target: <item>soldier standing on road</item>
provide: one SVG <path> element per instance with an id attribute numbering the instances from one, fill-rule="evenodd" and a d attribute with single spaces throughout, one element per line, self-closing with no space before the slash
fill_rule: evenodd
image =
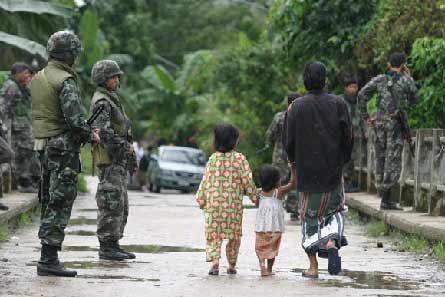
<path id="1" fill-rule="evenodd" d="M 367 83 L 364 88 L 360 91 L 358 96 L 362 117 L 367 121 L 369 126 L 373 126 L 376 134 L 375 141 L 376 164 L 375 167 L 375 184 L 381 198 L 381 209 L 396 209 L 400 210 L 396 203 L 390 200 L 391 190 L 393 186 L 397 183 L 401 172 L 401 156 L 403 148 L 404 137 L 402 132 L 401 113 L 406 113 L 408 108 L 416 104 L 418 100 L 417 91 L 414 81 L 411 76 L 410 71 L 406 66 L 406 56 L 402 53 L 394 53 L 390 56 L 388 65 L 389 69 L 388 73 L 377 76 Z M 367 102 L 375 92 L 378 96 L 377 101 L 377 111 L 374 118 L 370 119 L 367 109 Z"/>
<path id="2" fill-rule="evenodd" d="M 116 62 L 111 60 L 103 60 L 96 63 L 92 70 L 92 81 L 97 87 L 91 103 L 91 113 L 102 106 L 103 110 L 94 122 L 94 127 L 100 128 L 101 143 L 93 146 L 93 161 L 99 172 L 99 182 L 96 195 L 98 210 L 97 234 L 100 243 L 99 258 L 107 260 L 115 260 L 134 259 L 135 255 L 120 248 L 119 241 L 123 236 L 128 216 L 127 171 L 134 172 L 136 162 L 133 147 L 129 120 L 122 104 L 122 100 L 118 93 L 120 77 L 123 73 Z"/>
<path id="3" fill-rule="evenodd" d="M 42 70 L 37 73 L 30 83 L 30 87 L 33 105 L 32 116 L 33 129 L 36 139 L 35 150 L 44 152 L 43 164 L 41 201 L 42 205 L 42 213 L 39 235 L 42 247 L 40 259 L 37 266 L 37 274 L 43 276 L 50 275 L 72 277 L 76 276 L 78 272 L 66 270 L 58 258 L 58 253 L 61 249 L 65 235 L 64 231 L 69 221 L 73 204 L 77 194 L 77 176 L 80 171 L 80 162 L 79 155 L 81 143 L 100 141 L 98 131 L 93 131 L 86 123 L 76 76 L 73 66 L 82 49 L 80 41 L 77 36 L 68 31 L 59 31 L 50 36 L 47 46 L 49 57 L 48 65 Z"/>
<path id="4" fill-rule="evenodd" d="M 16 63 L 12 66 L 10 78 L 4 83 L 3 87 L 0 91 L 0 116 L 2 121 L 3 133 L 6 137 L 6 139 L 15 153 L 12 166 L 13 176 L 17 179 L 18 189 L 21 192 L 37 192 L 37 188 L 40 173 L 39 162 L 36 152 L 33 150 L 34 146 L 34 137 L 32 132 L 31 113 L 31 99 L 27 86 L 32 77 L 31 70 L 27 64 L 21 63 Z"/>
<path id="5" fill-rule="evenodd" d="M 289 170 L 287 154 L 283 144 L 283 136 L 286 117 L 286 111 L 282 111 L 275 114 L 271 124 L 266 132 L 266 142 L 268 147 L 274 146 L 273 147 L 272 165 L 279 169 L 282 183 L 284 185 L 288 183 L 290 178 L 290 170 Z M 291 191 L 287 196 L 285 204 L 287 212 L 290 213 L 291 221 L 295 221 L 298 220 L 298 196 L 296 191 Z M 295 94 L 291 94 L 291 95 L 285 99 L 290 103 L 299 96 Z"/>
<path id="6" fill-rule="evenodd" d="M 354 161 L 358 158 L 363 158 L 359 154 L 359 143 L 358 139 L 364 140 L 366 133 L 364 122 L 361 116 L 357 103 L 358 83 L 356 79 L 350 79 L 345 82 L 345 87 L 343 95 L 340 96 L 346 104 L 349 112 L 352 124 L 355 142 L 354 148 L 351 156 L 351 160 L 344 166 L 343 171 L 343 175 L 345 182 L 345 192 L 356 192 L 360 190 L 355 186 L 353 182 L 354 170 Z"/>

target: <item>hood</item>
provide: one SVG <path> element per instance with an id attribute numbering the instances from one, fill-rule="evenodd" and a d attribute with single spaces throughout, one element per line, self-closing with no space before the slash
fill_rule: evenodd
<path id="1" fill-rule="evenodd" d="M 194 174 L 198 173 L 203 174 L 206 167 L 197 165 L 186 163 L 164 162 L 166 161 L 159 160 L 158 162 L 160 169 L 167 170 L 182 172 L 194 173 Z"/>

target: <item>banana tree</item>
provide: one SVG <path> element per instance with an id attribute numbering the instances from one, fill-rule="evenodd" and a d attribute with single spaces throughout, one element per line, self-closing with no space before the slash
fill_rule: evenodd
<path id="1" fill-rule="evenodd" d="M 180 145 L 186 144 L 188 138 L 193 136 L 196 124 L 196 117 L 194 116 L 202 103 L 206 101 L 206 96 L 202 89 L 203 82 L 197 79 L 197 74 L 205 69 L 211 57 L 211 52 L 207 51 L 199 51 L 185 56 L 185 62 L 175 77 L 171 74 L 161 65 L 155 65 L 146 67 L 141 74 L 142 78 L 147 82 L 148 86 L 134 93 L 130 100 L 134 110 L 138 115 L 138 119 L 140 123 L 140 129 L 145 129 L 168 141 Z"/>
<path id="2" fill-rule="evenodd" d="M 2 20 L 0 27 L 0 42 L 12 47 L 18 48 L 34 56 L 39 56 L 42 60 L 47 58 L 44 43 L 49 34 L 53 32 L 55 28 L 63 28 L 65 25 L 65 18 L 71 16 L 72 12 L 71 8 L 48 2 L 29 0 L 16 1 L 12 0 L 0 0 L 0 17 Z M 56 16 L 55 18 L 47 15 Z"/>

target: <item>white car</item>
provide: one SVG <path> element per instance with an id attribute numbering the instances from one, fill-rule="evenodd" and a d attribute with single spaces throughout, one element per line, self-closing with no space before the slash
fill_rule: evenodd
<path id="1" fill-rule="evenodd" d="M 159 156 L 153 156 L 150 162 L 148 173 L 150 183 L 149 188 L 151 192 L 159 193 L 162 188 L 180 190 L 186 193 L 197 189 L 203 176 L 207 159 L 205 154 L 202 150 L 186 147 L 161 146 L 159 149 Z"/>

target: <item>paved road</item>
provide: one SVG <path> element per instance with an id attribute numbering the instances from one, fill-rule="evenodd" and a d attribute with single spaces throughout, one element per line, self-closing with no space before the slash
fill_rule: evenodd
<path id="1" fill-rule="evenodd" d="M 275 276 L 264 279 L 260 278 L 254 248 L 254 225 L 255 209 L 245 209 L 244 234 L 239 261 L 239 273 L 235 276 L 228 276 L 222 268 L 223 274 L 218 277 L 207 277 L 208 266 L 202 249 L 204 245 L 203 216 L 195 204 L 192 195 L 185 195 L 174 192 L 165 192 L 161 194 L 130 192 L 130 215 L 125 237 L 121 244 L 137 253 L 137 260 L 117 263 L 99 260 L 97 254 L 98 243 L 94 234 L 96 213 L 94 195 L 79 196 L 74 208 L 62 257 L 67 266 L 78 269 L 79 276 L 73 279 L 65 278 L 37 277 L 35 265 L 39 255 L 39 243 L 37 237 L 37 224 L 30 225 L 18 231 L 11 240 L 0 246 L 0 259 L 5 258 L 8 262 L 0 262 L 0 296 L 90 296 L 129 296 L 245 296 L 364 296 L 445 296 L 445 274 L 442 268 L 428 260 L 405 253 L 391 252 L 388 242 L 384 242 L 386 248 L 377 248 L 375 239 L 366 238 L 361 227 L 348 222 L 347 229 L 350 245 L 342 250 L 343 263 L 345 270 L 342 276 L 333 277 L 327 274 L 327 262 L 321 261 L 321 274 L 319 280 L 309 280 L 301 278 L 301 271 L 309 264 L 300 244 L 300 226 L 289 223 L 283 239 L 280 255 L 277 260 Z M 224 258 L 222 264 L 224 269 L 227 264 Z"/>

